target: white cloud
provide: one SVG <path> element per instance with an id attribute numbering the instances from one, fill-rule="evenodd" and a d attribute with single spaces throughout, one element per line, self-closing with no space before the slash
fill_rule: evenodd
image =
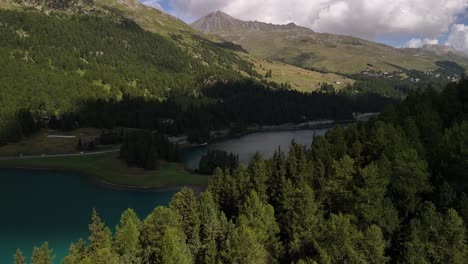
<path id="1" fill-rule="evenodd" d="M 450 25 L 454 23 L 458 15 L 463 14 L 468 5 L 468 0 L 332 0 L 169 0 L 173 13 L 183 18 L 196 19 L 210 12 L 220 9 L 238 18 L 246 20 L 254 20 L 282 24 L 292 22 L 308 27 L 319 32 L 328 32 L 338 34 L 355 35 L 367 38 L 372 38 L 388 34 L 402 34 L 417 35 L 433 39 L 448 31 Z"/>
<path id="2" fill-rule="evenodd" d="M 406 43 L 404 47 L 409 48 L 419 48 L 424 46 L 425 45 L 435 45 L 439 43 L 440 42 L 436 39 L 435 39 L 423 38 L 425 39 L 419 38 L 412 38 L 411 40 Z"/>
<path id="3" fill-rule="evenodd" d="M 454 24 L 451 28 L 446 45 L 448 45 L 454 47 L 454 48 L 465 52 L 468 53 L 468 26 L 463 24 Z"/>
<path id="4" fill-rule="evenodd" d="M 164 11 L 164 9 L 161 4 L 161 0 L 141 0 L 140 2 L 145 5 L 155 8 L 159 10 Z"/>

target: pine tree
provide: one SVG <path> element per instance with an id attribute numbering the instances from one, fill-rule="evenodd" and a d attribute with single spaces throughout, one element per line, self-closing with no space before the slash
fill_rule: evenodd
<path id="1" fill-rule="evenodd" d="M 36 247 L 34 247 L 33 253 L 31 259 L 31 264 L 52 264 L 53 261 L 55 257 L 53 254 L 53 250 L 49 248 L 48 243 L 44 242 L 42 246 L 40 248 Z"/>
<path id="2" fill-rule="evenodd" d="M 370 227 L 365 230 L 361 244 L 361 250 L 365 256 L 366 263 L 373 264 L 381 264 L 389 262 L 389 258 L 385 256 L 385 251 L 387 247 L 387 242 L 384 237 L 382 231 L 379 227 L 375 225 L 371 225 Z"/>
<path id="3" fill-rule="evenodd" d="M 17 264 L 26 264 L 26 259 L 23 254 L 21 250 L 19 249 L 17 249 L 14 257 L 14 263 Z"/>
<path id="4" fill-rule="evenodd" d="M 196 256 L 198 252 L 200 245 L 200 240 L 199 236 L 200 230 L 200 225 L 199 206 L 195 195 L 193 189 L 187 187 L 183 187 L 179 192 L 174 195 L 170 204 L 170 208 L 174 209 L 178 214 L 182 222 L 182 226 L 185 234 L 187 238 L 187 242 L 189 246 L 192 253 Z"/>
<path id="5" fill-rule="evenodd" d="M 391 184 L 393 199 L 396 203 L 395 204 L 400 210 L 406 214 L 414 212 L 421 199 L 421 195 L 428 192 L 432 189 L 429 179 L 428 166 L 426 161 L 420 159 L 416 151 L 410 148 L 397 153 L 395 157 L 395 161 L 392 167 L 392 177 L 390 182 Z"/>
<path id="6" fill-rule="evenodd" d="M 200 212 L 200 236 L 201 246 L 197 260 L 202 263 L 209 263 L 213 264 L 218 263 L 218 255 L 219 245 L 225 236 L 223 228 L 226 225 L 222 222 L 226 221 L 215 202 L 212 194 L 208 191 L 205 192 L 200 195 L 200 204 L 199 208 Z"/>
<path id="7" fill-rule="evenodd" d="M 444 215 L 438 212 L 434 204 L 430 202 L 425 202 L 418 211 L 417 217 L 413 218 L 409 223 L 406 240 L 403 244 L 404 248 L 403 260 L 407 263 L 419 263 L 423 262 L 432 263 L 462 263 L 466 262 L 467 253 L 466 232 L 462 219 L 455 210 L 449 209 Z"/>
<path id="8" fill-rule="evenodd" d="M 316 246 L 323 227 L 323 221 L 321 213 L 319 210 L 319 205 L 316 201 L 313 190 L 307 185 L 295 188 L 291 182 L 287 180 L 283 187 L 277 214 L 277 220 L 280 227 L 282 240 L 286 248 L 286 252 L 290 261 L 298 260 L 302 258 L 308 257 L 317 258 L 320 254 L 320 248 Z"/>
<path id="9" fill-rule="evenodd" d="M 332 263 L 366 263 L 365 257 L 365 252 L 361 249 L 359 247 L 363 237 L 362 233 L 360 233 L 356 226 L 352 224 L 350 215 L 344 215 L 340 213 L 339 215 L 332 214 L 327 223 L 326 232 L 323 233 L 322 241 L 321 245 L 323 249 L 327 251 L 327 255 L 330 256 Z"/>
<path id="10" fill-rule="evenodd" d="M 89 226 L 90 235 L 89 238 L 90 243 L 89 252 L 91 254 L 95 253 L 99 249 L 107 248 L 111 248 L 111 237 L 110 228 L 106 227 L 104 223 L 99 216 L 95 209 L 93 209 L 91 220 L 93 220 Z"/>
<path id="11" fill-rule="evenodd" d="M 172 228 L 179 232 L 178 236 L 183 237 L 186 239 L 183 230 L 181 221 L 179 216 L 172 208 L 157 207 L 143 222 L 140 238 L 140 244 L 142 248 L 143 263 L 161 263 L 161 254 L 163 245 L 162 244 L 163 238 L 168 228 Z"/>
<path id="12" fill-rule="evenodd" d="M 220 253 L 222 258 L 222 263 L 234 263 L 257 264 L 268 263 L 269 259 L 268 252 L 264 247 L 258 240 L 254 231 L 248 227 L 244 223 L 240 223 L 236 227 L 232 222 L 229 228 L 229 232 L 224 244 Z"/>
<path id="13" fill-rule="evenodd" d="M 250 162 L 248 168 L 248 172 L 250 176 L 251 185 L 253 190 L 255 190 L 259 197 L 262 202 L 268 202 L 267 186 L 267 182 L 269 177 L 267 165 L 266 161 L 262 160 L 261 154 L 257 152 L 253 157 Z"/>
<path id="14" fill-rule="evenodd" d="M 110 248 L 100 248 L 91 255 L 91 256 L 84 260 L 82 261 L 87 264 L 88 262 L 94 264 L 120 264 L 118 255 L 113 252 Z"/>
<path id="15" fill-rule="evenodd" d="M 64 258 L 61 262 L 61 264 L 81 264 L 81 263 L 87 256 L 87 249 L 85 241 L 81 239 L 76 243 L 72 243 L 70 246 L 69 251 L 69 255 L 65 257 Z"/>
<path id="16" fill-rule="evenodd" d="M 194 263 L 193 257 L 190 251 L 189 247 L 186 243 L 185 236 L 181 236 L 181 233 L 175 228 L 168 227 L 165 232 L 162 238 L 162 243 L 161 254 L 160 258 L 162 263 L 167 264 L 189 264 Z"/>
<path id="17" fill-rule="evenodd" d="M 354 164 L 354 160 L 347 155 L 337 161 L 334 161 L 331 169 L 332 171 L 330 176 L 326 178 L 323 187 L 323 196 L 320 198 L 324 199 L 324 203 L 331 212 L 349 212 L 350 207 L 350 202 L 353 198 L 352 187 L 353 179 L 355 172 Z"/>
<path id="18" fill-rule="evenodd" d="M 250 195 L 247 197 L 246 201 L 240 211 L 239 222 L 247 226 L 252 230 L 259 241 L 269 253 L 269 263 L 273 263 L 277 262 L 281 255 L 283 250 L 279 237 L 280 230 L 275 218 L 273 206 L 263 203 L 258 196 L 255 191 L 251 191 Z"/>
<path id="19" fill-rule="evenodd" d="M 453 209 L 448 209 L 444 217 L 444 222 L 441 228 L 441 234 L 443 239 L 438 241 L 441 251 L 440 253 L 441 263 L 449 263 L 460 264 L 466 262 L 468 256 L 468 252 L 466 236 L 466 230 L 462 219 L 457 212 Z"/>
<path id="20" fill-rule="evenodd" d="M 354 215 L 359 216 L 361 221 L 360 220 L 361 226 L 369 227 L 373 224 L 380 226 L 387 232 L 391 234 L 399 226 L 398 212 L 393 205 L 391 201 L 387 196 L 387 188 L 389 184 L 389 179 L 380 171 L 379 167 L 376 163 L 372 163 L 360 170 L 358 183 L 355 189 Z"/>
<path id="21" fill-rule="evenodd" d="M 271 203 L 275 209 L 279 206 L 280 202 L 283 185 L 286 180 L 286 159 L 284 154 L 279 147 L 275 152 L 272 159 L 268 164 L 271 175 L 267 183 L 267 188 L 270 199 L 270 205 Z"/>
<path id="22" fill-rule="evenodd" d="M 122 260 L 123 259 L 129 263 L 132 261 L 138 261 L 138 255 L 140 251 L 139 241 L 140 231 L 140 221 L 135 213 L 132 209 L 128 209 L 121 215 L 120 221 L 116 227 L 115 232 L 114 248 L 116 253 L 120 255 Z"/>

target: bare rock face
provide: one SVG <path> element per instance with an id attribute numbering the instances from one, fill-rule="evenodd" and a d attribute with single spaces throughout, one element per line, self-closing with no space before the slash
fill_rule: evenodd
<path id="1" fill-rule="evenodd" d="M 298 26 L 293 23 L 290 23 L 286 25 L 277 25 L 271 24 L 255 21 L 243 21 L 235 18 L 221 11 L 217 11 L 206 16 L 194 22 L 191 26 L 195 29 L 201 32 L 208 34 L 217 34 L 222 35 L 239 33 L 246 32 L 253 32 L 262 31 L 267 32 L 290 31 L 297 31 L 312 32 L 312 30 L 302 27 Z"/>

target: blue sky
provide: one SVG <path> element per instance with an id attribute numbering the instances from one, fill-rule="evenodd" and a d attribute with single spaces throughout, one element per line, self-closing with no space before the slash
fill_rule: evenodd
<path id="1" fill-rule="evenodd" d="M 189 23 L 213 11 L 221 10 L 237 18 L 244 20 L 255 20 L 280 24 L 292 22 L 312 29 L 318 32 L 351 35 L 398 47 L 408 46 L 417 47 L 427 44 L 451 45 L 461 50 L 468 52 L 468 25 L 468 12 L 467 14 L 468 0 L 345 0 L 221 0 L 139 0 L 146 4 L 163 10 Z"/>

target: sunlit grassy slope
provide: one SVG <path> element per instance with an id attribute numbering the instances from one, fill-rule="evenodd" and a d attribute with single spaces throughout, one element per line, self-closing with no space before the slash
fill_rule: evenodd
<path id="1" fill-rule="evenodd" d="M 178 34 L 202 35 L 196 31 L 179 19 L 153 8 L 144 5 L 135 0 L 96 0 L 96 3 L 104 7 L 111 8 L 112 11 L 117 12 L 134 21 L 147 30 L 163 35 Z"/>
<path id="2" fill-rule="evenodd" d="M 263 59 L 252 56 L 247 56 L 246 54 L 245 58 L 250 60 L 255 66 L 258 73 L 265 75 L 270 69 L 272 72 L 272 77 L 266 79 L 279 83 L 287 83 L 291 84 L 292 89 L 304 92 L 310 92 L 315 91 L 320 88 L 321 85 L 325 83 L 332 84 L 337 89 L 344 88 L 348 84 L 353 84 L 355 81 L 337 74 L 327 73 L 322 73 L 308 70 L 298 67 L 281 62 L 267 59 Z"/>
<path id="3" fill-rule="evenodd" d="M 289 32 L 243 32 L 245 33 L 226 34 L 222 37 L 241 45 L 252 54 L 259 57 L 277 60 L 290 64 L 305 67 L 312 67 L 318 69 L 325 69 L 334 72 L 351 73 L 355 73 L 370 69 L 385 71 L 392 71 L 396 69 L 395 65 L 407 69 L 413 69 L 423 71 L 434 70 L 439 67 L 434 62 L 442 60 L 446 60 L 447 56 L 439 55 L 420 49 L 398 49 L 381 44 L 371 42 L 352 37 L 344 36 L 338 36 L 327 34 L 319 34 L 314 32 L 304 33 L 293 35 Z M 463 66 L 467 66 L 467 60 L 461 57 L 457 58 L 450 58 Z"/>

